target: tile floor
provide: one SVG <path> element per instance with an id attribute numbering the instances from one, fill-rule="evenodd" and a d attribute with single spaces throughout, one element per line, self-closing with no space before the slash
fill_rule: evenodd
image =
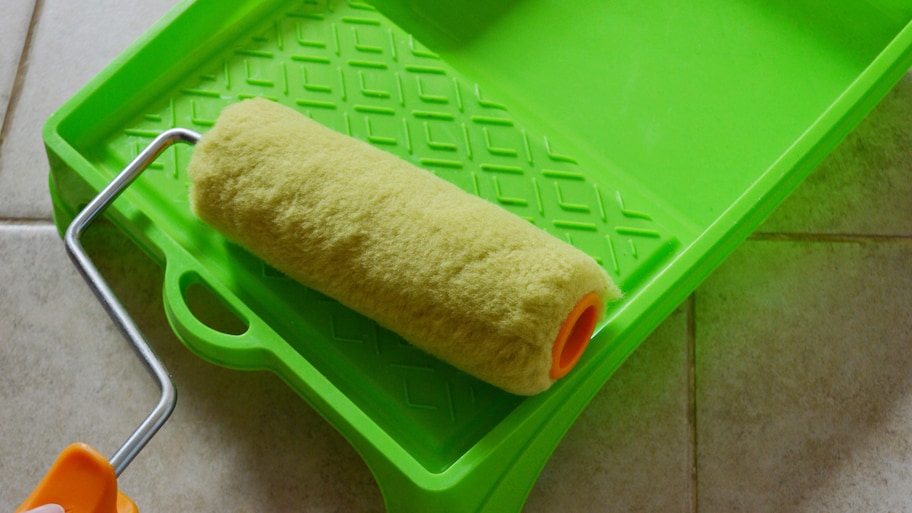
<path id="1" fill-rule="evenodd" d="M 579 511 L 722 512 L 745 511 L 912 511 L 912 342 L 912 79 L 909 75 L 768 221 L 650 336 L 591 403 L 556 450 L 529 497 L 526 512 Z M 0 511 L 13 511 L 66 443 L 83 439 L 110 454 L 155 399 L 155 390 L 68 261 L 51 222 L 41 127 L 48 115 L 176 2 L 172 0 L 94 0 L 90 2 L 0 0 L 0 287 Z M 169 330 L 160 305 L 161 271 L 104 224 L 91 231 L 88 243 L 112 284 L 173 374 L 182 398 L 172 419 L 122 477 L 121 485 L 145 511 L 177 510 L 354 512 L 383 510 L 379 492 L 368 470 L 349 444 L 271 374 L 231 372 L 208 364 L 186 351 Z"/>

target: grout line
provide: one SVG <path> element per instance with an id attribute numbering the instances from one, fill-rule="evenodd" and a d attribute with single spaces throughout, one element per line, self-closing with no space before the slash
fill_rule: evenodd
<path id="1" fill-rule="evenodd" d="M 697 429 L 696 387 L 695 356 L 696 328 L 695 312 L 696 308 L 696 292 L 693 292 L 686 301 L 686 317 L 687 369 L 688 391 L 688 422 L 690 430 L 690 454 L 691 476 L 691 505 L 690 512 L 697 513 L 699 506 L 697 466 L 698 461 L 697 444 L 698 440 Z"/>
<path id="2" fill-rule="evenodd" d="M 2 153 L 2 147 L 10 128 L 12 118 L 13 118 L 24 84 L 28 58 L 31 46 L 33 36 L 43 5 L 43 0 L 35 0 L 35 2 L 26 35 L 23 41 L 22 47 L 17 66 L 16 73 L 10 93 L 9 101 L 5 115 L 0 126 L 0 153 Z"/>
<path id="3" fill-rule="evenodd" d="M 886 235 L 864 234 L 851 234 L 801 233 L 756 232 L 755 232 L 748 237 L 748 240 L 755 241 L 811 242 L 848 243 L 864 243 L 905 242 L 912 241 L 912 235 Z"/>
<path id="4" fill-rule="evenodd" d="M 48 218 L 10 218 L 0 217 L 0 229 L 4 228 L 19 227 L 52 227 L 56 228 L 52 220 Z"/>

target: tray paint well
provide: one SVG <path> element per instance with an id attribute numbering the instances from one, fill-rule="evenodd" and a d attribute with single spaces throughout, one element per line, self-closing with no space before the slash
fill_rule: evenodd
<path id="1" fill-rule="evenodd" d="M 780 2 L 701 0 L 682 6 L 675 2 L 548 2 L 541 0 L 438 2 L 427 0 L 380 0 L 376 2 L 200 0 L 179 5 L 48 120 L 44 134 L 51 166 L 51 188 L 58 226 L 64 228 L 77 210 L 159 132 L 177 125 L 205 132 L 226 104 L 258 95 L 292 106 L 332 128 L 385 149 L 511 211 L 594 256 L 619 283 L 626 298 L 613 306 L 579 366 L 548 393 L 527 400 L 496 390 L 426 356 L 372 322 L 291 281 L 197 221 L 188 209 L 185 168 L 192 147 L 172 147 L 115 203 L 113 220 L 165 268 L 165 307 L 175 330 L 191 350 L 211 361 L 239 369 L 272 369 L 352 442 L 375 473 L 390 511 L 506 511 L 519 509 L 543 464 L 581 409 L 637 345 L 753 229 L 882 96 L 910 65 L 912 7 L 899 2 Z M 187 305 L 187 289 L 203 283 L 241 319 L 247 329 L 238 335 L 219 332 L 196 319 Z"/>

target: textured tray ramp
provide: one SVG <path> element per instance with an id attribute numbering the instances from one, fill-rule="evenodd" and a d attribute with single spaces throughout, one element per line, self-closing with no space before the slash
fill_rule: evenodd
<path id="1" fill-rule="evenodd" d="M 164 129 L 180 126 L 206 132 L 224 105 L 257 95 L 292 106 L 327 126 L 380 147 L 505 208 L 594 256 L 625 292 L 634 288 L 676 247 L 676 240 L 652 215 L 565 149 L 560 137 L 530 130 L 505 106 L 370 7 L 356 2 L 290 2 L 246 33 L 150 103 L 100 145 L 84 148 L 93 160 L 114 172 Z M 332 301 L 294 283 L 203 226 L 190 214 L 186 196 L 187 179 L 184 169 L 192 148 L 177 147 L 167 150 L 137 184 L 146 200 L 168 206 L 159 227 L 207 265 L 226 285 L 432 473 L 447 468 L 517 406 L 521 399 L 491 388 L 415 350 L 394 335 Z"/>

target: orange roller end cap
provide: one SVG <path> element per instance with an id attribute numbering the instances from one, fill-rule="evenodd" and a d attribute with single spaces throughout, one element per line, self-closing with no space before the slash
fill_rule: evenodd
<path id="1" fill-rule="evenodd" d="M 588 345 L 596 326 L 602 306 L 599 296 L 594 293 L 588 293 L 574 307 L 562 325 L 552 349 L 552 365 L 549 376 L 553 379 L 559 379 L 565 376 L 577 363 Z"/>
<path id="2" fill-rule="evenodd" d="M 113 468 L 108 460 L 91 446 L 83 443 L 74 443 L 64 450 L 32 493 L 17 509 L 15 513 L 26 511 L 47 504 L 59 504 L 68 513 L 139 513 L 134 502 L 117 490 L 116 477 Z"/>

